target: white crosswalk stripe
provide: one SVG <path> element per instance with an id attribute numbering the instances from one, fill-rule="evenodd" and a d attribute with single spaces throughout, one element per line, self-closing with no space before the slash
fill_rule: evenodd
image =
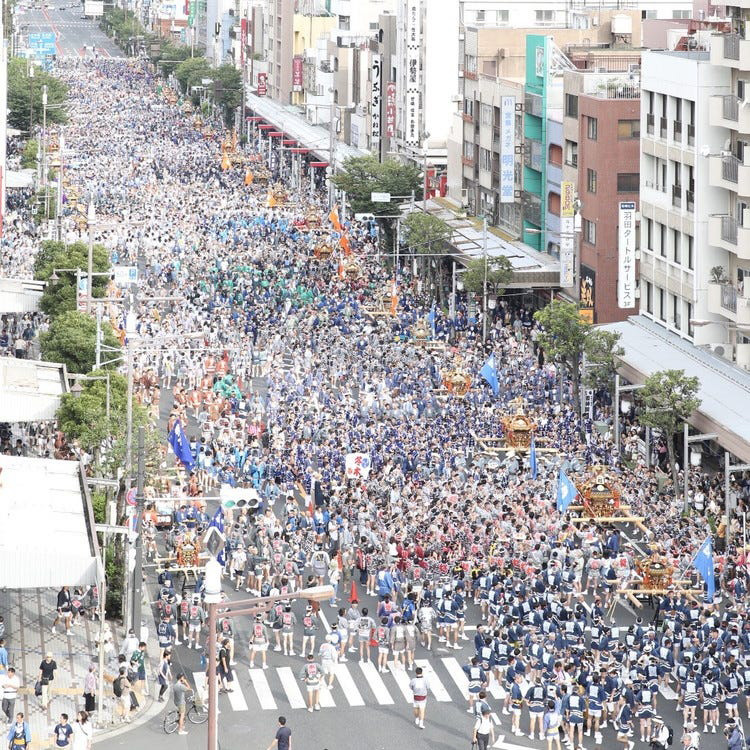
<path id="1" fill-rule="evenodd" d="M 379 705 L 393 705 L 394 701 L 376 667 L 372 662 L 360 662 L 359 667 L 365 678 Z"/>
<path id="2" fill-rule="evenodd" d="M 208 687 L 206 675 L 204 672 L 193 672 L 193 677 L 196 693 L 201 702 L 208 706 Z M 217 705 L 217 715 L 221 712 Z"/>
<path id="3" fill-rule="evenodd" d="M 322 679 L 319 694 L 319 701 L 322 708 L 334 708 L 336 705 L 334 700 L 328 687 L 327 686 L 326 682 Z"/>
<path id="4" fill-rule="evenodd" d="M 290 705 L 292 709 L 299 708 L 305 708 L 306 704 L 296 678 L 290 667 L 283 667 L 276 670 L 280 679 Z"/>
<path id="5" fill-rule="evenodd" d="M 364 706 L 365 703 L 357 687 L 351 674 L 344 664 L 336 664 L 335 669 L 336 679 L 350 706 Z"/>
<path id="6" fill-rule="evenodd" d="M 463 697 L 467 700 L 469 695 L 468 690 L 468 678 L 461 665 L 460 665 L 455 657 L 448 657 L 440 659 L 442 662 L 449 674 L 458 687 Z"/>
<path id="7" fill-rule="evenodd" d="M 277 710 L 277 705 L 274 698 L 265 673 L 262 669 L 250 669 L 249 672 L 252 685 L 259 700 L 261 709 L 266 710 Z"/>
<path id="8" fill-rule="evenodd" d="M 232 690 L 226 694 L 233 711 L 248 711 L 248 705 L 237 680 L 230 684 Z"/>
<path id="9" fill-rule="evenodd" d="M 396 665 L 392 661 L 388 663 L 389 671 L 395 680 L 406 702 L 411 704 L 413 701 L 413 694 L 409 686 L 410 680 L 411 679 L 408 674 L 403 668 L 394 666 Z"/>

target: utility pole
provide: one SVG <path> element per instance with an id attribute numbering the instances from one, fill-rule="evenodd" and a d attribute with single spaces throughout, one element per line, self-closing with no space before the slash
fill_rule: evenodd
<path id="1" fill-rule="evenodd" d="M 330 108 L 329 131 L 329 165 L 330 173 L 328 185 L 328 205 L 329 211 L 333 208 L 334 200 L 334 194 L 335 188 L 333 178 L 336 173 L 336 148 L 335 125 L 335 104 L 333 96 L 333 89 L 329 89 L 331 97 Z"/>
<path id="2" fill-rule="evenodd" d="M 92 198 L 88 205 L 87 219 L 88 237 L 88 272 L 87 291 L 86 312 L 90 314 L 93 295 L 93 236 L 94 226 L 96 222 L 95 206 Z"/>
<path id="3" fill-rule="evenodd" d="M 483 290 L 482 339 L 483 344 L 486 344 L 487 334 L 488 308 L 488 254 L 487 245 L 488 241 L 487 234 L 487 218 L 483 215 L 483 251 L 484 267 Z"/>
<path id="4" fill-rule="evenodd" d="M 42 87 L 43 118 L 42 137 L 42 178 L 41 183 L 44 188 L 45 204 L 45 218 L 49 218 L 48 188 L 47 169 L 47 133 L 46 128 L 47 92 L 47 86 L 45 83 Z"/>
<path id="5" fill-rule="evenodd" d="M 132 618 L 132 625 L 140 641 L 142 639 L 141 630 L 142 572 L 143 542 L 142 524 L 144 501 L 145 469 L 145 428 L 140 425 L 138 437 L 138 461 L 136 499 L 136 519 L 135 528 L 137 535 L 135 542 L 135 564 L 133 573 Z"/>

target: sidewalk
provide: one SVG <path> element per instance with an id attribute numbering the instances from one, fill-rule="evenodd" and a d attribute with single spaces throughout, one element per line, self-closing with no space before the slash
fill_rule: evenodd
<path id="1" fill-rule="evenodd" d="M 3 588 L 0 592 L 0 613 L 5 619 L 5 638 L 9 664 L 15 668 L 22 685 L 14 711 L 24 713 L 32 733 L 34 750 L 40 750 L 51 746 L 51 732 L 62 713 L 67 713 L 71 722 L 75 720 L 76 712 L 84 708 L 83 685 L 90 663 L 98 664 L 97 640 L 99 633 L 99 621 L 84 617 L 72 629 L 70 635 L 65 635 L 63 627 L 58 626 L 56 636 L 51 631 L 56 603 L 56 591 L 41 589 L 20 590 Z M 116 673 L 122 628 L 111 621 L 112 645 L 105 657 L 103 721 L 94 715 L 97 739 L 129 729 L 141 723 L 162 709 L 163 704 L 157 704 L 149 697 L 139 698 L 140 708 L 131 714 L 131 724 L 123 724 L 113 711 L 112 681 Z M 34 688 L 40 663 L 49 650 L 58 666 L 51 688 L 48 708 L 43 710 L 39 699 L 34 696 Z M 149 642 L 149 664 L 147 670 L 147 683 L 149 683 L 158 651 L 155 644 Z M 4 715 L 0 715 L 0 727 L 3 731 L 0 741 L 4 745 L 7 728 Z"/>

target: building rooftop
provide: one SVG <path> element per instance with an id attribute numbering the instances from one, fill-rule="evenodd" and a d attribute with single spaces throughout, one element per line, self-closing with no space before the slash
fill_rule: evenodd
<path id="1" fill-rule="evenodd" d="M 22 422 L 54 419 L 62 394 L 67 391 L 65 367 L 61 364 L 19 359 L 12 357 L 2 357 L 0 361 L 0 422 Z"/>

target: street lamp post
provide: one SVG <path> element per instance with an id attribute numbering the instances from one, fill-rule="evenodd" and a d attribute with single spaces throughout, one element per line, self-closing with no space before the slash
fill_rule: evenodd
<path id="1" fill-rule="evenodd" d="M 218 750 L 217 705 L 217 667 L 216 632 L 217 609 L 221 601 L 221 579 L 222 567 L 216 558 L 224 547 L 224 535 L 215 528 L 210 527 L 204 539 L 204 547 L 209 551 L 210 557 L 206 564 L 205 575 L 205 600 L 208 605 L 208 629 L 209 633 L 208 664 L 208 711 L 207 750 Z M 259 597 L 224 603 L 221 610 L 230 616 L 247 615 L 251 616 L 268 611 L 276 602 L 302 598 L 312 601 L 322 601 L 330 599 L 334 594 L 332 586 L 316 586 L 295 592 L 263 597 Z"/>
<path id="2" fill-rule="evenodd" d="M 686 516 L 689 512 L 688 494 L 689 480 L 689 471 L 691 463 L 689 457 L 689 448 L 690 444 L 707 440 L 713 440 L 717 438 L 717 435 L 713 433 L 706 433 L 689 436 L 689 426 L 687 422 L 684 422 L 683 427 L 683 512 Z"/>
<path id="3" fill-rule="evenodd" d="M 95 206 L 92 198 L 88 205 L 87 217 L 88 239 L 88 272 L 87 289 L 86 312 L 90 314 L 91 308 L 91 302 L 93 294 L 93 231 L 96 220 Z"/>
<path id="4" fill-rule="evenodd" d="M 618 455 L 620 451 L 620 397 L 622 393 L 637 391 L 645 386 L 641 385 L 621 385 L 620 375 L 616 372 L 615 377 L 615 395 L 613 419 L 614 419 L 614 439 L 615 449 Z"/>

